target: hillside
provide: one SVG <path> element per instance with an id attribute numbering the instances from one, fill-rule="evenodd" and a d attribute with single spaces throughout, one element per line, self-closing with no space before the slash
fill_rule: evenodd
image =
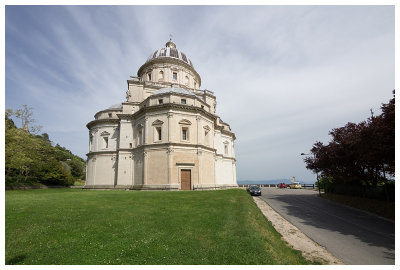
<path id="1" fill-rule="evenodd" d="M 65 186 L 72 185 L 76 179 L 85 179 L 85 160 L 73 154 L 67 149 L 57 144 L 53 146 L 49 138 L 48 134 L 37 135 L 31 134 L 25 130 L 16 127 L 12 119 L 11 120 L 6 112 L 5 121 L 5 178 L 6 186 L 37 185 L 37 184 L 52 185 L 61 185 Z"/>

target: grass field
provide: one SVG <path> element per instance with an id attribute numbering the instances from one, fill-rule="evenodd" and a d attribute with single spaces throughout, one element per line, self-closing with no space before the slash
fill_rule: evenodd
<path id="1" fill-rule="evenodd" d="M 309 264 L 299 252 L 289 248 L 259 210 L 249 195 L 243 190 L 238 190 L 173 192 L 153 191 L 148 192 L 104 190 L 44 189 L 41 190 L 6 191 L 5 216 L 5 254 L 6 264 L 187 264 L 191 265 L 202 264 Z"/>

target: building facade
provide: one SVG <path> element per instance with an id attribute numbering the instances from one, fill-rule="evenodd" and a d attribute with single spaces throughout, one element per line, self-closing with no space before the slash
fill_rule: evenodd
<path id="1" fill-rule="evenodd" d="M 171 40 L 166 43 L 165 47 L 153 52 L 147 60 L 139 69 L 136 77 L 131 76 L 127 81 L 126 101 L 110 107 L 95 114 L 94 120 L 87 124 L 89 131 L 89 152 L 87 156 L 87 176 L 85 188 L 116 188 L 185 190 L 236 187 L 236 163 L 234 147 L 235 135 L 228 124 L 222 121 L 216 113 L 216 97 L 212 91 L 200 89 L 201 79 L 189 58 L 182 52 L 176 49 L 176 45 Z"/>

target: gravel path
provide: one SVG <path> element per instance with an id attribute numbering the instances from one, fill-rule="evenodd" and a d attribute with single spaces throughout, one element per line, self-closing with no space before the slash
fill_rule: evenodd
<path id="1" fill-rule="evenodd" d="M 309 238 L 296 227 L 283 218 L 269 206 L 266 202 L 261 199 L 257 197 L 253 197 L 254 201 L 262 212 L 275 228 L 282 236 L 285 241 L 296 250 L 300 250 L 305 258 L 312 261 L 319 262 L 324 264 L 339 265 L 344 263 L 341 261 L 324 248 L 313 241 Z"/>

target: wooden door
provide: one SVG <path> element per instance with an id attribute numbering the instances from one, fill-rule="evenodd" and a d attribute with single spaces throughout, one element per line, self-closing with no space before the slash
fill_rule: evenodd
<path id="1" fill-rule="evenodd" d="M 191 170 L 181 170 L 181 190 L 191 190 Z"/>

